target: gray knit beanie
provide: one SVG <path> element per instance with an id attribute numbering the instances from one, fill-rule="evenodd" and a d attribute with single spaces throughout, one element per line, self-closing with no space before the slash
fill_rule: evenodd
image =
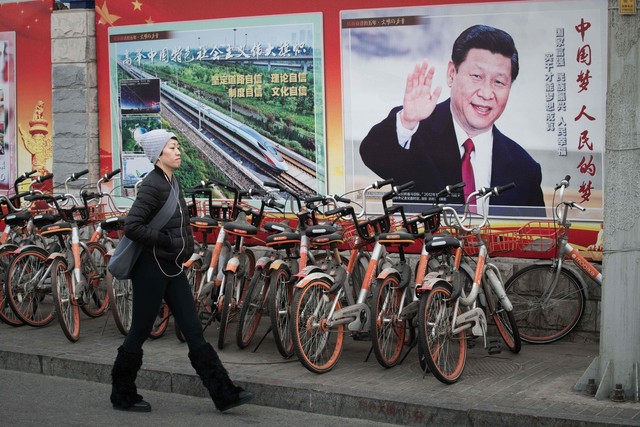
<path id="1" fill-rule="evenodd" d="M 137 136 L 136 141 L 141 147 L 151 163 L 155 165 L 167 142 L 172 138 L 177 138 L 174 134 L 163 129 L 155 129 Z"/>

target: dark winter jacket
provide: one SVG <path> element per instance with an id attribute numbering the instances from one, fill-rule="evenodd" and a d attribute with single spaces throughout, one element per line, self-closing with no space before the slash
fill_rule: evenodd
<path id="1" fill-rule="evenodd" d="M 189 214 L 181 188 L 178 195 L 180 207 L 176 206 L 174 214 L 162 230 L 154 230 L 147 225 L 163 206 L 168 197 L 175 197 L 171 192 L 171 186 L 160 167 L 155 167 L 143 180 L 138 189 L 137 196 L 125 220 L 125 234 L 129 239 L 142 243 L 145 247 L 145 251 L 151 252 L 155 249 L 155 255 L 159 259 L 181 263 L 189 259 L 194 250 L 194 240 L 190 224 Z M 179 179 L 174 175 L 172 179 Z"/>

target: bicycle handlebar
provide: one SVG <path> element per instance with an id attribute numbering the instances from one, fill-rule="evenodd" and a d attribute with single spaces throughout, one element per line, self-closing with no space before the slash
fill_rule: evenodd
<path id="1" fill-rule="evenodd" d="M 379 189 L 384 186 L 386 185 L 393 184 L 395 179 L 391 178 L 390 179 L 378 181 L 377 181 L 371 185 L 375 189 Z"/>
<path id="2" fill-rule="evenodd" d="M 488 221 L 488 203 L 489 197 L 498 195 L 508 190 L 515 188 L 515 184 L 513 182 L 502 186 L 490 187 L 484 187 L 473 192 L 467 197 L 467 203 L 475 198 L 477 205 L 482 204 L 482 220 L 479 225 L 472 227 L 466 227 L 463 223 L 466 221 L 468 213 L 468 209 L 465 209 L 462 218 L 454 208 L 447 206 L 441 206 L 444 212 L 445 211 L 451 214 L 449 215 L 444 215 L 444 220 L 446 225 L 454 227 L 467 232 L 473 232 L 484 227 Z M 450 223 L 449 218 L 453 218 L 455 223 L 456 224 Z"/>
<path id="3" fill-rule="evenodd" d="M 462 189 L 466 186 L 466 182 L 459 182 L 459 183 L 452 185 L 447 185 L 444 189 L 437 193 L 436 198 L 437 199 L 438 199 L 444 196 L 450 195 L 454 192 Z"/>

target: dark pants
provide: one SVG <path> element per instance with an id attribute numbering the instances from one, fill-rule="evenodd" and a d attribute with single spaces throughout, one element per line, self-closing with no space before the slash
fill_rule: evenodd
<path id="1" fill-rule="evenodd" d="M 193 295 L 184 271 L 175 277 L 167 277 L 160 269 L 156 260 L 152 254 L 145 251 L 141 255 L 132 271 L 133 301 L 131 326 L 122 346 L 127 352 L 140 353 L 143 345 L 150 335 L 163 298 L 168 305 L 175 320 L 186 340 L 190 351 L 197 351 L 207 345 L 202 332 L 202 326 L 198 318 L 195 308 Z M 179 269 L 174 262 L 160 260 L 160 264 L 165 273 L 172 276 L 178 273 Z"/>

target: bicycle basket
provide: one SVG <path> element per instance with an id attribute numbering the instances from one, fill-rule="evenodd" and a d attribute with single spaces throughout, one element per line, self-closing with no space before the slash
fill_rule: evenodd
<path id="1" fill-rule="evenodd" d="M 519 249 L 522 251 L 532 255 L 537 252 L 540 256 L 547 255 L 551 251 L 555 251 L 558 237 L 565 231 L 562 227 L 558 227 L 555 221 L 550 220 L 542 221 L 533 221 L 526 224 L 520 228 L 517 232 L 519 239 Z"/>
<path id="2" fill-rule="evenodd" d="M 465 253 L 472 256 L 478 255 L 483 241 L 487 249 L 488 253 L 491 255 L 501 254 L 514 251 L 519 247 L 519 241 L 518 230 L 510 229 L 502 230 L 498 230 L 487 227 L 481 231 L 480 236 L 481 242 L 477 234 L 458 234 L 458 238 L 462 240 Z"/>

